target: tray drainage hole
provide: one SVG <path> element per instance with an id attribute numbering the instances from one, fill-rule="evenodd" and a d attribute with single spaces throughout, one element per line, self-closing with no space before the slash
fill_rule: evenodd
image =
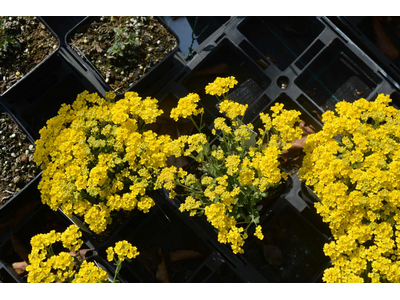
<path id="1" fill-rule="evenodd" d="M 283 90 L 284 90 L 288 87 L 289 83 L 289 81 L 288 77 L 284 76 L 282 76 L 277 79 L 277 85 Z"/>

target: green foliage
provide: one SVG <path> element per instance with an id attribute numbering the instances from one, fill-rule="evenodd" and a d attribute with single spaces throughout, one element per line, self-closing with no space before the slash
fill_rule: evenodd
<path id="1" fill-rule="evenodd" d="M 0 25 L 0 57 L 6 56 L 5 55 L 5 53 L 10 52 L 14 49 L 19 49 L 20 45 L 18 41 L 16 40 L 14 36 L 8 33 L 5 27 L 6 20 L 3 20 Z"/>
<path id="2" fill-rule="evenodd" d="M 136 46 L 140 44 L 140 43 L 137 38 L 137 35 L 133 33 L 128 31 L 129 30 L 125 27 L 121 29 L 119 28 L 114 28 L 115 35 L 114 38 L 114 42 L 112 46 L 107 50 L 107 53 L 109 53 L 113 56 L 120 56 L 120 57 L 124 56 L 124 50 L 125 52 L 127 46 Z"/>

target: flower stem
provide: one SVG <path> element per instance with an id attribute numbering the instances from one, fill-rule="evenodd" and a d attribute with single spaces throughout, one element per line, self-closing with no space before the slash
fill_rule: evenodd
<path id="1" fill-rule="evenodd" d="M 115 273 L 114 278 L 112 283 L 115 283 L 117 278 L 117 276 L 121 268 L 122 262 L 123 261 L 119 260 L 118 259 L 117 266 Z"/>

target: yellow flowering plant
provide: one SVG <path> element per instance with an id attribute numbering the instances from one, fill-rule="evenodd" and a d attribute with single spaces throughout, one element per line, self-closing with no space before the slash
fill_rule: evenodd
<path id="1" fill-rule="evenodd" d="M 114 277 L 113 282 L 116 282 L 117 275 L 121 269 L 122 263 L 125 259 L 126 260 L 131 263 L 131 259 L 133 259 L 137 257 L 140 253 L 141 252 L 137 251 L 137 247 L 133 246 L 128 242 L 124 240 L 116 243 L 114 247 L 110 247 L 106 249 L 107 256 L 107 260 L 111 262 L 114 261 L 116 266 L 116 272 Z"/>
<path id="2" fill-rule="evenodd" d="M 308 136 L 304 148 L 306 155 L 298 176 L 311 188 L 321 201 L 315 203 L 316 210 L 329 225 L 334 240 L 324 246 L 324 253 L 331 258 L 333 266 L 325 270 L 323 278 L 324 282 L 400 282 L 400 254 L 399 250 L 400 236 L 400 177 L 399 173 L 400 161 L 400 111 L 388 104 L 392 101 L 389 96 L 380 94 L 374 102 L 360 99 L 352 103 L 343 101 L 336 104 L 336 112 L 328 111 L 323 114 L 323 127 L 320 132 Z"/>
<path id="3" fill-rule="evenodd" d="M 60 233 L 53 230 L 48 233 L 35 235 L 31 240 L 31 244 L 32 248 L 31 252 L 28 256 L 29 264 L 26 268 L 28 275 L 27 279 L 28 283 L 50 283 L 54 282 L 73 283 L 97 283 L 108 282 L 108 275 L 106 271 L 98 267 L 92 262 L 88 262 L 81 254 L 80 248 L 84 242 L 80 238 L 82 234 L 76 225 L 70 225 L 64 232 Z M 124 243 L 122 247 L 115 251 L 121 255 L 125 254 L 125 248 L 128 252 L 126 256 L 135 258 L 139 253 L 131 254 L 133 247 L 128 243 L 123 241 L 116 243 Z M 62 243 L 62 246 L 70 252 L 62 251 L 56 254 L 53 247 L 58 243 Z M 113 282 L 117 282 L 116 278 L 119 272 L 120 268 L 118 268 L 115 273 Z"/>
<path id="4" fill-rule="evenodd" d="M 219 111 L 227 117 L 215 118 L 212 134 L 217 137 L 219 144 L 210 145 L 208 138 L 201 130 L 205 125 L 195 125 L 200 132 L 189 136 L 182 136 L 178 138 L 182 155 L 189 157 L 198 162 L 198 169 L 192 174 L 180 168 L 173 166 L 163 169 L 157 179 L 156 188 L 165 187 L 169 192 L 169 197 L 173 199 L 177 195 L 186 198 L 179 208 L 181 212 L 188 211 L 190 216 L 205 215 L 208 221 L 218 232 L 218 242 L 230 244 L 232 249 L 235 254 L 244 252 L 242 248 L 248 235 L 248 230 L 253 223 L 256 227 L 254 235 L 263 240 L 262 228 L 259 224 L 260 215 L 256 205 L 287 178 L 287 174 L 281 171 L 278 159 L 282 152 L 290 148 L 290 142 L 302 136 L 302 130 L 294 124 L 300 121 L 299 116 L 301 112 L 284 110 L 283 104 L 275 104 L 272 108 L 272 116 L 261 113 L 260 117 L 264 127 L 259 129 L 259 135 L 256 143 L 256 135 L 252 124 L 244 124 L 242 120 L 248 107 L 228 99 L 228 91 L 237 84 L 235 77 L 217 78 L 205 88 L 207 94 L 219 96 Z M 191 116 L 200 114 L 202 119 L 203 109 L 196 107 L 201 98 L 196 94 L 191 94 L 179 100 L 177 108 L 171 110 L 171 115 L 176 121 L 180 118 L 189 118 L 194 122 Z"/>
<path id="5" fill-rule="evenodd" d="M 152 131 L 144 129 L 146 124 L 154 123 L 157 117 L 164 112 L 158 108 L 158 101 L 149 97 L 142 99 L 136 92 L 127 92 L 121 100 L 115 102 L 115 94 L 111 92 L 107 94 L 108 101 L 94 93 L 90 94 L 86 91 L 79 95 L 72 105 L 63 105 L 56 116 L 47 121 L 47 126 L 40 130 L 40 139 L 36 141 L 35 161 L 43 170 L 42 179 L 39 185 L 42 197 L 42 202 L 48 205 L 54 210 L 61 208 L 69 217 L 73 214 L 83 217 L 91 230 L 97 234 L 103 232 L 111 222 L 114 211 L 130 211 L 136 208 L 145 213 L 156 203 L 145 193 L 153 190 L 157 175 L 167 164 L 167 158 L 173 154 L 177 155 L 175 150 L 176 145 L 168 135 L 158 135 Z"/>

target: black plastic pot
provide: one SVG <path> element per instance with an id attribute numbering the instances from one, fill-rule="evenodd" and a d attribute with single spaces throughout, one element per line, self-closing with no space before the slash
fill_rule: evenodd
<path id="1" fill-rule="evenodd" d="M 140 215 L 125 226 L 104 249 L 109 246 L 114 246 L 115 241 L 126 240 L 138 248 L 139 256 L 130 263 L 124 262 L 120 272 L 121 276 L 129 282 L 165 282 L 168 277 L 169 282 L 202 282 L 221 268 L 222 264 L 229 264 L 228 270 L 224 270 L 227 277 L 236 278 L 235 281 L 246 281 L 241 276 L 240 272 L 233 264 L 218 253 L 206 234 L 199 229 L 198 225 L 187 216 L 171 208 L 160 195 L 155 195 L 153 199 L 157 205 L 151 209 L 148 216 Z M 168 276 L 159 276 L 155 274 L 167 272 Z M 99 255 L 105 255 L 104 251 L 100 248 Z"/>
<path id="2" fill-rule="evenodd" d="M 3 111 L 10 117 L 10 119 L 20 127 L 26 136 L 30 143 L 34 144 L 36 142 L 35 141 L 30 134 L 26 129 L 19 121 L 4 104 L 0 101 L 0 112 Z M 0 211 L 4 209 L 5 207 L 18 198 L 21 193 L 26 189 L 28 189 L 30 185 L 35 185 L 34 189 L 35 187 L 36 189 L 37 183 L 38 181 L 41 176 L 41 171 L 36 177 L 31 180 L 18 192 L 9 199 L 7 201 L 5 204 L 0 206 Z M 36 185 L 33 183 L 36 182 Z M 1 212 L 0 215 L 1 217 Z"/>
<path id="3" fill-rule="evenodd" d="M 1 99 L 4 104 L 16 117 L 26 129 L 35 139 L 40 137 L 39 130 L 46 125 L 47 120 L 55 116 L 63 103 L 68 104 L 72 104 L 76 99 L 77 95 L 86 90 L 92 93 L 96 92 L 104 97 L 104 92 L 99 84 L 98 86 L 92 84 L 90 78 L 90 73 L 86 71 L 72 59 L 70 55 L 62 46 L 55 55 L 51 56 L 46 64 L 37 69 L 35 73 L 28 77 L 22 82 L 20 82 L 18 89 L 14 89 L 7 93 L 7 97 Z"/>
<path id="4" fill-rule="evenodd" d="M 391 23 L 379 22 L 380 26 L 387 38 L 384 37 L 382 33 L 379 33 L 380 29 L 374 34 L 374 21 L 372 16 L 352 16 L 346 17 L 329 17 L 329 20 L 347 35 L 351 40 L 354 43 L 359 47 L 370 57 L 389 75 L 396 81 L 400 83 L 400 59 L 399 55 L 390 57 L 381 49 L 397 49 L 397 54 L 400 47 L 400 40 L 396 33 L 395 23 L 389 24 Z M 396 53 L 396 50 L 391 50 L 390 53 Z"/>
<path id="5" fill-rule="evenodd" d="M 6 264 L 0 260 L 0 283 L 21 283 L 25 282 L 15 271 L 10 265 Z"/>
<path id="6" fill-rule="evenodd" d="M 47 30 L 49 30 L 52 35 L 57 39 L 58 43 L 58 45 L 56 49 L 49 55 L 43 60 L 39 63 L 31 70 L 21 78 L 21 79 L 0 95 L 1 96 L 8 96 L 9 93 L 13 90 L 20 89 L 21 83 L 27 80 L 30 76 L 35 76 L 32 74 L 34 74 L 38 73 L 38 69 L 44 68 L 48 67 L 44 65 L 49 65 L 51 57 L 56 55 L 57 52 L 60 46 L 60 40 L 56 34 L 54 32 L 43 19 L 44 18 L 38 17 L 39 21 L 45 26 Z"/>
<path id="7" fill-rule="evenodd" d="M 113 217 L 113 222 L 107 226 L 106 230 L 100 234 L 96 234 L 89 229 L 88 225 L 84 222 L 84 218 L 73 215 L 69 218 L 60 208 L 58 211 L 62 216 L 66 220 L 72 224 L 74 224 L 79 227 L 83 234 L 90 242 L 95 249 L 100 249 L 106 246 L 110 245 L 110 241 L 117 235 L 119 231 L 129 223 L 131 219 L 137 218 L 139 214 L 144 214 L 135 210 L 130 212 L 120 211 L 118 216 Z"/>
<path id="8" fill-rule="evenodd" d="M 242 257 L 247 262 L 268 281 L 273 282 L 286 282 L 290 283 L 299 282 L 315 282 L 320 278 L 323 272 L 330 264 L 330 259 L 323 254 L 323 246 L 329 240 L 323 235 L 312 225 L 287 201 L 281 201 L 272 209 L 270 214 L 261 224 L 263 230 L 264 238 L 262 242 L 253 237 L 245 247 Z"/>
<path id="9" fill-rule="evenodd" d="M 133 91 L 137 92 L 141 95 L 148 96 L 149 89 L 159 89 L 168 82 L 173 75 L 182 67 L 182 61 L 174 54 L 178 51 L 178 46 L 173 50 L 155 66 L 146 74 L 133 84 L 126 90 L 121 93 L 117 93 L 118 96 L 122 96 L 126 91 Z M 65 37 L 65 41 L 66 49 L 71 53 L 75 60 L 85 67 L 85 69 L 89 70 L 93 76 L 91 79 L 97 81 L 105 91 L 109 91 L 113 89 L 108 85 L 103 77 L 93 65 L 80 50 L 76 48 L 75 50 L 70 46 L 70 42 L 73 35 L 79 27 L 87 25 L 94 21 L 96 17 L 86 17 L 67 33 Z M 157 17 L 157 20 L 164 25 L 164 27 L 168 28 L 162 18 Z M 179 37 L 169 28 L 170 33 L 177 39 L 179 45 Z M 77 54 L 76 50 L 80 52 L 81 57 Z"/>
<path id="10" fill-rule="evenodd" d="M 94 262 L 95 265 L 108 273 L 108 282 L 112 284 L 115 274 L 115 266 L 114 266 L 110 263 L 101 257 L 97 254 L 96 255 L 89 257 L 91 258 L 85 259 L 89 262 Z M 127 283 L 127 281 L 119 274 L 118 274 L 116 279 L 117 279 L 119 283 Z"/>

